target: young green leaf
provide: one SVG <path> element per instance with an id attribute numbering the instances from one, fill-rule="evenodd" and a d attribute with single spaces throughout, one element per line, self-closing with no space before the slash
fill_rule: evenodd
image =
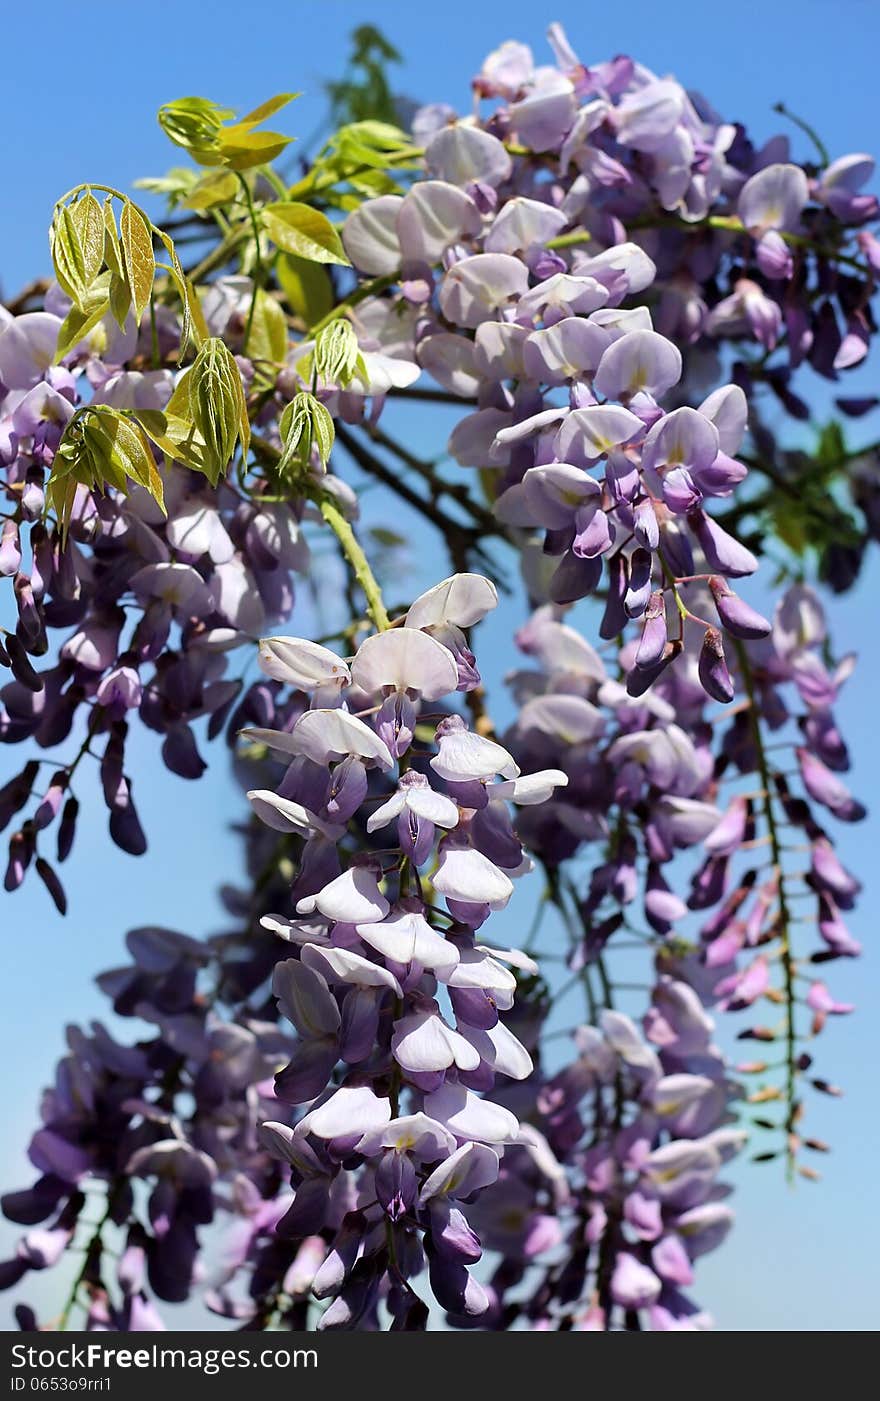
<path id="1" fill-rule="evenodd" d="M 302 94 L 296 93 L 283 93 L 268 99 L 238 121 L 238 126 L 250 128 L 258 125 L 286 106 Z"/>
<path id="2" fill-rule="evenodd" d="M 347 386 L 358 372 L 362 372 L 366 379 L 366 372 L 354 328 L 350 322 L 342 317 L 336 317 L 317 334 L 313 355 L 314 371 L 324 384 Z"/>
<path id="3" fill-rule="evenodd" d="M 123 204 L 120 220 L 121 243 L 126 274 L 131 293 L 135 317 L 139 323 L 149 303 L 152 292 L 155 269 L 155 261 L 152 243 L 152 227 L 140 209 L 127 199 Z"/>
<path id="4" fill-rule="evenodd" d="M 279 364 L 285 360 L 288 350 L 288 330 L 284 313 L 277 300 L 262 289 L 257 289 L 255 306 L 248 343 L 247 353 L 254 362 L 264 361 Z"/>
<path id="5" fill-rule="evenodd" d="M 284 445 L 277 469 L 282 477 L 294 478 L 310 468 L 312 449 L 316 449 L 322 468 L 326 469 L 335 438 L 335 431 L 332 417 L 324 405 L 311 393 L 301 391 L 284 409 L 279 422 L 279 431 Z"/>
<path id="6" fill-rule="evenodd" d="M 232 118 L 235 114 L 232 110 L 222 108 L 209 100 L 197 97 L 186 97 L 163 105 L 158 112 L 158 121 L 166 135 L 176 144 L 187 150 L 198 163 L 208 165 L 220 164 L 219 151 L 219 133 L 223 122 Z"/>
<path id="7" fill-rule="evenodd" d="M 111 272 L 104 272 L 83 295 L 79 303 L 75 301 L 59 329 L 54 359 L 57 364 L 96 327 L 111 309 L 110 297 L 111 281 Z"/>
<path id="8" fill-rule="evenodd" d="M 206 210 L 229 203 L 234 199 L 239 188 L 237 178 L 230 170 L 211 170 L 196 183 L 191 191 L 181 202 L 184 207 L 198 211 Z"/>
<path id="9" fill-rule="evenodd" d="M 74 506 L 78 486 L 103 492 L 111 487 L 126 493 L 129 480 L 146 489 L 164 512 L 164 495 L 162 479 L 156 467 L 148 437 L 139 423 L 129 415 L 106 405 L 87 405 L 76 411 L 66 426 L 56 454 L 46 491 L 46 510 L 54 511 L 66 536 Z"/>
<path id="10" fill-rule="evenodd" d="M 284 292 L 291 312 L 309 326 L 323 319 L 333 307 L 333 290 L 327 270 L 322 266 L 293 254 L 279 252 L 275 265 L 276 276 Z"/>
<path id="11" fill-rule="evenodd" d="M 279 202 L 265 208 L 262 212 L 262 220 L 271 239 L 283 250 L 314 262 L 349 265 L 338 231 L 325 215 L 308 205 L 295 202 Z"/>
<path id="12" fill-rule="evenodd" d="M 239 369 L 231 353 L 221 339 L 212 336 L 204 341 L 186 378 L 189 412 L 189 417 L 206 445 L 209 475 L 214 486 L 226 471 L 234 453 L 237 442 L 241 441 L 243 453 L 247 454 L 250 432 L 246 403 Z"/>
<path id="13" fill-rule="evenodd" d="M 57 280 L 76 305 L 82 307 L 86 296 L 100 271 L 104 260 L 104 233 L 101 207 L 89 190 L 72 204 L 57 206 L 50 232 L 50 248 Z"/>
<path id="14" fill-rule="evenodd" d="M 222 163 L 232 170 L 241 171 L 273 161 L 290 143 L 292 139 L 274 132 L 255 132 L 241 124 L 223 129 L 219 146 L 219 153 Z"/>

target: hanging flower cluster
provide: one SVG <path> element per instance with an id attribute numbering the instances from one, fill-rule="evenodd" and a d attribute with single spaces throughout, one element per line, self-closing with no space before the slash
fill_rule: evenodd
<path id="1" fill-rule="evenodd" d="M 474 113 L 425 106 L 407 133 L 359 118 L 338 130 L 292 187 L 270 164 L 288 139 L 256 128 L 291 100 L 283 94 L 242 119 L 202 98 L 165 104 L 159 123 L 204 173 L 176 171 L 159 184 L 207 247 L 187 272 L 169 234 L 110 187 L 79 187 L 57 203 L 50 239 L 56 282 L 0 316 L 0 568 L 14 600 L 0 635 L 0 741 L 43 750 L 0 783 L 0 827 L 11 826 L 6 891 L 35 871 L 62 913 L 68 903 L 56 868 L 74 846 L 83 767 L 96 763 L 113 842 L 132 855 L 146 850 L 125 743 L 136 720 L 161 736 L 165 767 L 189 780 L 204 772 L 203 742 L 226 734 L 252 814 L 243 829 L 248 888 L 222 891 L 233 929 L 204 940 L 150 925 L 128 933 L 129 962 L 97 979 L 117 1015 L 139 1022 L 141 1038 L 123 1045 L 100 1024 L 72 1030 L 29 1151 L 39 1179 L 1 1202 L 25 1233 L 0 1273 L 4 1288 L 83 1252 L 62 1324 L 82 1304 L 88 1329 L 162 1328 L 157 1304 L 191 1297 L 240 1327 L 425 1329 L 439 1309 L 455 1328 L 703 1329 L 711 1318 L 690 1296 L 696 1258 L 722 1242 L 732 1222 L 722 1168 L 756 1129 L 755 1157 L 816 1177 L 804 1154 L 827 1149 L 803 1127 L 806 1092 L 839 1093 L 813 1064 L 813 1042 L 830 1017 L 851 1012 L 820 976 L 823 963 L 861 952 L 847 922 L 861 887 L 837 853 L 835 825 L 863 818 L 833 707 L 854 659 L 834 663 L 820 595 L 806 578 L 848 588 L 877 529 L 875 460 L 831 425 L 814 454 L 784 445 L 765 419 L 810 417 L 795 384 L 802 365 L 833 382 L 869 354 L 880 253 L 869 156 L 795 164 L 786 137 L 758 145 L 693 94 L 626 57 L 587 67 L 554 24 L 551 67 L 512 41 L 491 54 L 474 80 Z M 435 531 L 456 572 L 389 616 L 380 570 L 358 537 L 358 496 L 340 461 L 376 482 Z M 526 594 L 504 728 L 495 678 L 478 669 L 471 631 L 497 606 L 503 548 L 512 548 Z M 288 634 L 297 574 L 315 589 L 315 541 L 340 553 L 350 580 L 323 641 Z M 422 459 L 385 428 L 388 396 L 458 407 L 444 462 Z M 765 535 L 800 556 L 767 619 L 739 591 L 765 553 Z M 767 1053 L 731 1066 L 719 1042 L 736 1014 L 734 1035 Z M 618 980 L 622 954 L 641 956 L 642 984 Z M 858 418 L 876 401 L 839 396 L 840 412 Z"/>

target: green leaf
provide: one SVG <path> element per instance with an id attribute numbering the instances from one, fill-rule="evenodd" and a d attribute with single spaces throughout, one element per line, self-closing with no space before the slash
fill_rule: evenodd
<path id="1" fill-rule="evenodd" d="M 47 509 L 55 511 L 66 537 L 78 485 L 103 492 L 111 487 L 126 493 L 130 481 L 145 488 L 164 512 L 164 493 L 162 479 L 156 467 L 149 440 L 142 427 L 132 416 L 105 405 L 87 405 L 77 411 L 65 427 L 47 485 L 46 499 Z"/>
<path id="2" fill-rule="evenodd" d="M 124 201 L 120 218 L 120 232 L 125 270 L 131 294 L 135 317 L 139 324 L 152 294 L 155 264 L 152 242 L 152 227 L 142 212 L 131 201 Z"/>
<path id="3" fill-rule="evenodd" d="M 262 212 L 262 220 L 271 239 L 283 250 L 314 262 L 350 265 L 336 228 L 321 212 L 305 204 L 294 202 L 281 202 L 266 207 Z"/>
<path id="4" fill-rule="evenodd" d="M 275 265 L 276 275 L 292 312 L 299 317 L 309 326 L 323 319 L 332 309 L 334 302 L 333 290 L 328 273 L 323 266 L 293 254 L 279 252 Z"/>
<path id="5" fill-rule="evenodd" d="M 165 413 L 157 410 L 136 410 L 134 415 L 150 439 L 165 455 L 169 461 L 179 463 L 210 478 L 213 470 L 206 445 L 192 423 L 187 419 L 171 412 L 171 403 Z M 186 375 L 179 383 L 185 385 Z"/>
<path id="6" fill-rule="evenodd" d="M 86 190 L 82 197 L 72 204 L 57 206 L 50 232 L 50 248 L 57 281 L 78 307 L 83 307 L 88 292 L 101 270 L 104 252 L 104 228 L 101 207 L 90 191 Z"/>
<path id="7" fill-rule="evenodd" d="M 119 243 L 112 196 L 108 196 L 104 202 L 102 210 L 102 218 L 104 230 L 104 239 L 103 258 L 108 269 L 117 277 L 124 278 L 125 274 L 121 247 Z"/>
<path id="8" fill-rule="evenodd" d="M 55 353 L 55 364 L 59 363 L 72 349 L 92 331 L 110 310 L 110 291 L 111 273 L 105 272 L 84 295 L 81 305 L 74 303 L 59 329 L 58 339 Z"/>
<path id="9" fill-rule="evenodd" d="M 90 286 L 101 271 L 104 261 L 104 223 L 101 205 L 89 189 L 72 205 L 68 207 L 68 212 L 76 228 L 82 253 L 84 278 L 86 289 Z"/>
<path id="10" fill-rule="evenodd" d="M 342 317 L 336 317 L 318 333 L 313 354 L 314 369 L 319 379 L 326 385 L 347 386 L 359 371 L 366 380 L 366 371 L 360 352 L 356 333 L 351 323 Z"/>
<path id="11" fill-rule="evenodd" d="M 255 361 L 265 361 L 278 365 L 285 360 L 288 352 L 288 330 L 284 312 L 276 299 L 268 295 L 262 288 L 255 292 L 256 302 L 248 343 L 248 356 Z"/>
<path id="12" fill-rule="evenodd" d="M 187 150 L 199 164 L 219 164 L 218 150 L 220 129 L 223 122 L 232 118 L 235 113 L 230 109 L 225 109 L 206 99 L 195 97 L 186 97 L 163 105 L 158 112 L 158 121 L 166 135 L 176 144 Z"/>
<path id="13" fill-rule="evenodd" d="M 194 186 L 190 194 L 181 201 L 184 207 L 198 211 L 207 210 L 228 203 L 235 198 L 238 190 L 238 182 L 235 175 L 230 171 L 222 170 L 212 170 L 202 177 Z"/>
<path id="14" fill-rule="evenodd" d="M 176 285 L 181 300 L 183 314 L 182 318 L 180 354 L 182 356 L 191 337 L 197 347 L 209 334 L 202 310 L 194 288 L 184 272 L 172 239 L 163 229 L 157 229 L 158 236 L 169 254 L 171 261 L 170 265 L 160 264 L 161 267 L 171 275 Z"/>
<path id="15" fill-rule="evenodd" d="M 120 330 L 124 329 L 131 307 L 131 296 L 127 281 L 124 277 L 118 277 L 114 273 L 111 277 L 109 304 L 111 313 Z"/>
<path id="16" fill-rule="evenodd" d="M 233 356 L 222 340 L 210 336 L 202 345 L 186 379 L 189 417 L 206 445 L 209 473 L 213 486 L 226 471 L 239 441 L 246 457 L 251 433 L 240 372 Z"/>
<path id="17" fill-rule="evenodd" d="M 245 127 L 252 127 L 258 125 L 299 97 L 301 93 L 286 93 L 277 95 L 265 101 L 239 121 L 238 125 Z"/>
<path id="18" fill-rule="evenodd" d="M 233 127 L 224 128 L 220 141 L 219 154 L 222 163 L 231 169 L 240 171 L 271 162 L 289 145 L 292 139 L 273 132 L 255 132 L 239 124 Z"/>
<path id="19" fill-rule="evenodd" d="M 284 446 L 277 470 L 281 476 L 292 480 L 310 469 L 312 449 L 316 449 L 322 466 L 325 471 L 335 439 L 335 431 L 332 417 L 324 405 L 311 393 L 301 391 L 285 408 L 279 421 L 279 430 Z"/>

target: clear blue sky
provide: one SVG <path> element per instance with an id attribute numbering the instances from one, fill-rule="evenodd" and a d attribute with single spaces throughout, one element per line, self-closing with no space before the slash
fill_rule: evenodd
<path id="1" fill-rule="evenodd" d="M 40 6 L 10 5 L 4 18 L 5 216 L 0 223 L 0 281 L 7 295 L 47 267 L 45 232 L 54 199 L 71 185 L 89 179 L 127 188 L 137 176 L 164 172 L 175 156 L 154 120 L 160 102 L 194 92 L 245 111 L 276 90 L 303 90 L 303 99 L 286 113 L 284 130 L 312 133 L 322 112 L 321 78 L 341 72 L 351 28 L 366 21 L 379 25 L 403 53 L 398 89 L 420 99 L 469 106 L 469 79 L 487 52 L 507 37 L 525 40 L 543 57 L 546 24 L 559 18 L 586 62 L 624 52 L 703 91 L 723 115 L 767 136 L 781 125 L 769 108 L 780 98 L 820 128 L 833 157 L 854 150 L 880 151 L 876 75 L 880 12 L 875 0 L 743 0 L 728 9 L 709 9 L 703 0 L 631 0 L 626 4 L 540 8 L 524 1 L 360 4 L 339 0 L 197 4 L 190 0 L 144 6 L 95 0 L 77 8 L 47 0 Z M 151 843 L 150 857 L 136 862 L 111 847 L 98 803 L 83 823 L 67 878 L 72 913 L 62 922 L 36 883 L 0 903 L 0 925 L 6 950 L 2 1030 L 4 1135 L 0 1155 L 0 1186 L 23 1186 L 30 1173 L 23 1156 L 38 1097 L 61 1048 L 63 1023 L 105 1014 L 104 1002 L 90 982 L 96 972 L 121 960 L 122 932 L 137 923 L 166 923 L 196 934 L 218 926 L 215 887 L 237 863 L 237 847 L 225 826 L 240 810 L 220 746 L 202 782 L 187 784 L 162 770 L 153 735 L 134 744 L 138 802 Z M 855 928 L 867 951 L 859 965 L 832 965 L 829 980 L 838 996 L 859 1003 L 860 1015 L 838 1021 L 822 1040 L 822 1070 L 847 1088 L 846 1099 L 811 1104 L 810 1130 L 834 1144 L 822 1185 L 787 1190 L 775 1165 L 736 1169 L 738 1224 L 724 1248 L 701 1262 L 696 1293 L 726 1329 L 868 1329 L 878 1323 L 876 1165 L 880 1148 L 876 1084 L 880 983 L 873 933 L 880 911 L 880 887 L 864 899 Z M 856 758 L 857 790 L 870 804 L 880 789 L 880 760 L 875 737 L 878 666 L 873 650 L 880 571 L 876 560 L 858 590 L 834 608 L 837 651 L 857 648 L 864 656 L 839 712 Z M 509 634 L 519 615 L 509 604 L 488 629 L 482 654 L 489 674 L 500 675 L 510 663 Z M 876 830 L 870 821 L 843 834 L 843 855 L 864 878 L 876 863 Z M 427 450 L 443 439 L 446 423 L 410 419 L 405 426 Z M 50 1315 L 61 1281 L 34 1277 L 30 1295 Z M 439 558 L 413 566 L 413 591 L 447 572 Z M 0 783 L 21 751 L 0 751 Z M 0 1241 L 12 1241 L 18 1231 L 2 1224 Z M 859 376 L 860 389 L 880 375 Z"/>

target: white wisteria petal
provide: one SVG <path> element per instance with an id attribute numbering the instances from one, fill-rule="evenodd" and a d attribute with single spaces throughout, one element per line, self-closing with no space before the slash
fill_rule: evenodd
<path id="1" fill-rule="evenodd" d="M 328 942 L 327 924 L 323 921 L 310 921 L 306 919 L 299 921 L 292 920 L 288 917 L 275 914 L 267 914 L 260 919 L 261 927 L 290 943 L 301 945 L 312 942 Z"/>
<path id="2" fill-rule="evenodd" d="M 300 804 L 280 796 L 270 790 L 250 790 L 246 796 L 260 819 L 275 830 L 283 832 L 297 832 L 305 835 L 315 830 L 335 842 L 346 832 L 344 826 L 328 824 Z"/>
<path id="3" fill-rule="evenodd" d="M 465 903 L 488 905 L 490 909 L 498 910 L 506 906 L 513 892 L 513 885 L 508 876 L 481 852 L 470 848 L 448 847 L 441 851 L 438 870 L 431 879 L 435 889 L 445 897 Z"/>
<path id="4" fill-rule="evenodd" d="M 166 538 L 173 549 L 197 557 L 207 553 L 215 563 L 224 563 L 231 559 L 235 552 L 235 547 L 222 522 L 218 511 L 210 505 L 196 498 L 188 502 L 169 519 L 166 528 Z"/>
<path id="5" fill-rule="evenodd" d="M 376 1156 L 383 1149 L 393 1149 L 408 1153 L 416 1160 L 429 1162 L 452 1155 L 456 1147 L 455 1139 L 443 1125 L 420 1111 L 413 1114 L 392 1119 L 385 1127 L 369 1132 L 356 1146 L 356 1151 L 368 1157 Z"/>
<path id="6" fill-rule="evenodd" d="M 497 1180 L 500 1160 L 498 1153 L 483 1143 L 469 1142 L 464 1144 L 435 1169 L 424 1183 L 419 1199 L 420 1206 L 438 1196 L 451 1197 L 466 1196 L 492 1184 Z"/>
<path id="7" fill-rule="evenodd" d="M 661 1072 L 660 1064 L 655 1054 L 645 1043 L 630 1018 L 615 1010 L 606 1008 L 600 1014 L 599 1022 L 605 1038 L 623 1060 L 629 1065 L 646 1071 L 654 1078 L 659 1079 Z"/>
<path id="8" fill-rule="evenodd" d="M 355 924 L 359 921 L 376 921 L 384 919 L 391 907 L 379 888 L 374 872 L 363 866 L 352 866 L 326 885 L 317 894 L 305 897 L 297 903 L 297 913 L 310 914 L 316 909 L 328 919 L 338 922 Z"/>
<path id="9" fill-rule="evenodd" d="M 636 294 L 652 284 L 656 276 L 656 265 L 640 246 L 632 242 L 625 242 L 608 247 L 599 254 L 579 260 L 578 271 L 603 281 L 607 276 L 622 273 L 626 279 L 628 293 Z M 646 319 L 648 328 L 650 328 L 650 312 L 648 308 L 641 307 L 629 312 L 616 313 L 622 317 Z M 610 314 L 606 323 L 603 312 L 593 318 L 600 324 L 607 325 L 615 318 Z M 627 329 L 635 329 L 636 322 L 630 319 Z"/>
<path id="10" fill-rule="evenodd" d="M 397 233 L 403 257 L 407 261 L 432 264 L 439 262 L 448 247 L 480 232 L 483 221 L 475 203 L 463 190 L 445 181 L 423 180 L 413 186 L 405 196 L 397 216 Z"/>
<path id="11" fill-rule="evenodd" d="M 489 794 L 491 798 L 502 798 L 523 806 L 537 805 L 547 801 L 552 795 L 556 788 L 568 786 L 569 778 L 563 771 L 555 769 L 547 769 L 511 780 L 501 782 L 490 787 Z"/>
<path id="12" fill-rule="evenodd" d="M 516 318 L 522 324 L 531 324 L 538 318 L 545 316 L 548 308 L 565 316 L 576 314 L 586 315 L 604 306 L 608 299 L 608 290 L 596 278 L 563 272 L 554 274 L 531 288 L 519 300 L 516 310 Z"/>
<path id="13" fill-rule="evenodd" d="M 476 397 L 481 385 L 480 378 L 476 368 L 473 343 L 464 337 L 448 332 L 437 332 L 420 340 L 417 347 L 418 363 L 435 381 L 450 392 L 465 397 Z"/>
<path id="14" fill-rule="evenodd" d="M 520 770 L 510 753 L 500 745 L 468 729 L 463 726 L 450 727 L 438 736 L 438 753 L 430 761 L 431 768 L 444 780 L 456 782 L 485 781 L 500 774 L 509 779 L 518 777 Z"/>
<path id="15" fill-rule="evenodd" d="M 406 791 L 406 806 L 417 816 L 445 829 L 452 829 L 457 825 L 459 818 L 459 810 L 457 804 L 448 796 L 428 787 L 413 786 Z"/>
<path id="16" fill-rule="evenodd" d="M 211 596 L 208 586 L 195 568 L 188 564 L 169 562 L 148 565 L 138 570 L 130 579 L 130 587 L 141 602 L 147 602 L 153 597 L 191 614 L 200 616 L 208 612 L 211 606 Z"/>
<path id="17" fill-rule="evenodd" d="M 495 253 L 478 253 L 453 264 L 447 272 L 440 287 L 439 298 L 441 311 L 448 320 L 462 327 L 475 328 L 486 320 L 494 319 L 498 311 L 520 301 L 527 290 L 529 279 L 528 269 L 522 261 L 507 254 Z"/>
<path id="18" fill-rule="evenodd" d="M 311 710 L 304 713 L 297 722 L 292 733 L 300 748 L 299 752 L 319 763 L 352 756 L 362 759 L 366 763 L 374 763 L 383 770 L 393 767 L 394 761 L 384 741 L 359 717 L 337 708 Z"/>
<path id="19" fill-rule="evenodd" d="M 434 930 L 419 912 L 408 912 L 395 915 L 381 923 L 358 923 L 357 932 L 362 939 L 386 958 L 404 966 L 414 963 L 436 972 L 442 980 L 446 980 L 458 964 L 460 956 L 458 948 Z"/>
<path id="20" fill-rule="evenodd" d="M 613 342 L 604 353 L 594 377 L 594 391 L 606 398 L 618 398 L 644 392 L 658 398 L 680 381 L 682 370 L 682 356 L 676 345 L 653 330 L 637 330 L 628 333 Z"/>
<path id="21" fill-rule="evenodd" d="M 262 1145 L 274 1156 L 294 1166 L 306 1176 L 310 1176 L 320 1169 L 320 1163 L 301 1130 L 302 1121 L 294 1128 L 276 1121 L 266 1121 L 259 1125 L 258 1138 Z"/>
<path id="22" fill-rule="evenodd" d="M 531 523 L 550 528 L 562 528 L 572 524 L 576 514 L 590 499 L 599 497 L 601 493 L 599 483 L 581 468 L 560 462 L 530 468 L 526 471 L 521 484 L 524 497 L 531 514 Z"/>
<path id="23" fill-rule="evenodd" d="M 487 252 L 516 254 L 528 251 L 533 245 L 545 243 L 558 235 L 568 222 L 567 214 L 547 203 L 522 197 L 514 197 L 506 202 L 494 220 L 484 240 L 484 246 Z"/>
<path id="24" fill-rule="evenodd" d="M 480 1054 L 466 1038 L 446 1025 L 438 1011 L 418 1011 L 395 1022 L 392 1037 L 392 1054 L 403 1069 L 415 1074 L 444 1070 L 453 1065 L 464 1071 L 476 1069 L 480 1062 Z"/>
<path id="25" fill-rule="evenodd" d="M 500 950 L 480 948 L 465 948 L 460 950 L 459 964 L 445 980 L 449 987 L 480 989 L 491 992 L 502 1011 L 510 1008 L 516 987 L 516 977 L 496 959 L 509 957 Z"/>
<path id="26" fill-rule="evenodd" d="M 371 833 L 388 825 L 398 817 L 406 806 L 406 791 L 398 788 L 392 796 L 375 810 L 368 819 L 366 825 L 367 832 Z"/>
<path id="27" fill-rule="evenodd" d="M 522 378 L 525 372 L 523 357 L 525 344 L 529 336 L 528 329 L 513 323 L 486 321 L 476 328 L 474 339 L 474 365 L 479 374 L 490 381 L 499 382 L 508 378 Z"/>
<path id="28" fill-rule="evenodd" d="M 445 1125 L 457 1138 L 490 1144 L 516 1141 L 519 1131 L 519 1123 L 515 1116 L 505 1108 L 488 1100 L 481 1098 L 458 1084 L 447 1082 L 436 1091 L 425 1096 L 424 1111 Z"/>
<path id="29" fill-rule="evenodd" d="M 534 731 L 549 735 L 570 745 L 578 745 L 597 738 L 605 729 L 605 718 L 596 706 L 581 696 L 561 693 L 556 695 L 538 696 L 523 705 L 518 722 L 518 728 L 524 735 Z"/>
<path id="30" fill-rule="evenodd" d="M 385 276 L 395 272 L 400 267 L 401 253 L 397 230 L 397 220 L 404 198 L 394 195 L 386 195 L 364 201 L 347 219 L 342 230 L 342 240 L 349 258 L 359 271 L 375 276 Z"/>
<path id="31" fill-rule="evenodd" d="M 809 182 L 803 169 L 797 165 L 779 163 L 766 166 L 748 179 L 739 193 L 737 212 L 746 228 L 763 232 L 769 229 L 790 230 L 797 228 L 801 213 L 809 198 Z"/>
<path id="32" fill-rule="evenodd" d="M 367 695 L 375 695 L 386 689 L 415 692 L 427 700 L 434 700 L 455 691 L 458 685 L 458 669 L 452 653 L 425 632 L 406 626 L 376 634 L 366 639 L 359 649 L 351 666 L 352 682 Z"/>
<path id="33" fill-rule="evenodd" d="M 274 679 L 303 691 L 311 692 L 325 685 L 336 684 L 342 687 L 351 683 L 348 665 L 329 649 L 306 639 L 291 637 L 268 637 L 260 640 L 258 651 L 258 663 L 263 673 Z"/>
<path id="34" fill-rule="evenodd" d="M 477 952 L 486 954 L 502 963 L 521 970 L 536 976 L 540 971 L 538 963 L 526 952 L 517 948 L 504 949 L 477 943 L 474 947 Z"/>
<path id="35" fill-rule="evenodd" d="M 330 983 L 341 982 L 362 987 L 383 987 L 391 989 L 397 997 L 402 995 L 400 984 L 389 970 L 350 950 L 335 946 L 321 946 L 305 945 L 302 952 L 302 962 Z"/>
<path id="36" fill-rule="evenodd" d="M 508 178 L 512 169 L 512 161 L 502 142 L 493 135 L 465 122 L 459 122 L 451 126 L 444 126 L 431 137 L 425 149 L 425 162 L 430 175 L 460 186 L 481 182 L 495 187 Z"/>
<path id="37" fill-rule="evenodd" d="M 320 1138 L 327 1140 L 339 1137 L 350 1138 L 355 1135 L 361 1135 L 384 1126 L 391 1120 L 391 1108 L 389 1099 L 376 1096 L 369 1087 L 341 1087 L 325 1103 L 306 1115 L 297 1127 L 302 1132 L 309 1132 Z"/>
<path id="38" fill-rule="evenodd" d="M 497 1072 L 516 1080 L 526 1079 L 534 1068 L 531 1056 L 519 1039 L 499 1020 L 494 1027 L 486 1030 L 460 1025 L 461 1032 L 478 1052 L 480 1059 L 489 1065 Z"/>
<path id="39" fill-rule="evenodd" d="M 718 433 L 720 450 L 730 456 L 735 456 L 740 446 L 748 424 L 748 404 L 741 386 L 732 384 L 720 387 L 709 395 L 699 407 L 699 412 L 713 423 Z"/>
<path id="40" fill-rule="evenodd" d="M 417 629 L 449 623 L 465 628 L 476 624 L 498 605 L 498 594 L 495 585 L 485 577 L 474 573 L 458 573 L 436 585 L 418 597 L 411 606 L 406 616 L 406 626 Z"/>
<path id="41" fill-rule="evenodd" d="M 643 421 L 629 410 L 615 405 L 595 405 L 571 411 L 564 420 L 555 440 L 554 450 L 559 460 L 577 465 L 592 464 L 611 450 L 627 443 L 644 431 Z"/>

